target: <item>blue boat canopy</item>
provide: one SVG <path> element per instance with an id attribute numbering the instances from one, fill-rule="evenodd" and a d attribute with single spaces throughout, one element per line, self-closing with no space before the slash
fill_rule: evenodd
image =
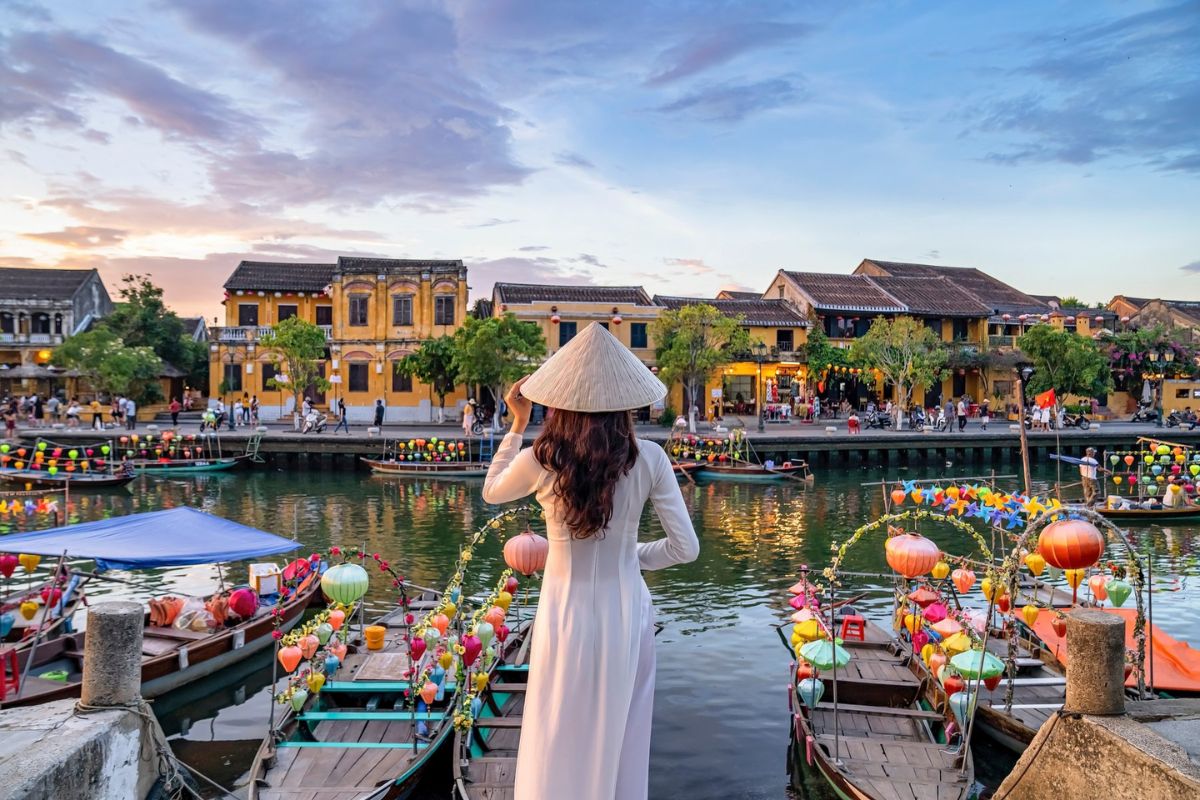
<path id="1" fill-rule="evenodd" d="M 134 514 L 56 528 L 44 531 L 0 537 L 0 551 L 58 557 L 65 551 L 69 557 L 95 559 L 98 569 L 136 569 L 236 561 L 288 552 L 300 548 L 300 543 L 189 507 Z"/>

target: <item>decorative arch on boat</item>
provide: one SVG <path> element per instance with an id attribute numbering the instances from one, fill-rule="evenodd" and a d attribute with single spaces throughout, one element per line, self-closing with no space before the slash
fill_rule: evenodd
<path id="1" fill-rule="evenodd" d="M 884 515 L 860 527 L 844 542 L 836 548 L 834 558 L 824 572 L 824 576 L 831 581 L 835 581 L 841 565 L 848 550 L 859 542 L 863 537 L 882 529 L 886 531 L 887 527 L 894 523 L 925 520 L 939 524 L 946 524 L 969 536 L 976 542 L 985 558 L 989 561 L 994 559 L 993 553 L 986 540 L 978 529 L 960 519 L 920 509 L 912 510 Z"/>

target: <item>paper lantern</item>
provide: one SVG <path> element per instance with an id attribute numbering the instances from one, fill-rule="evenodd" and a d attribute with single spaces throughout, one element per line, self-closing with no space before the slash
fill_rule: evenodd
<path id="1" fill-rule="evenodd" d="M 345 612 L 339 609 L 329 611 L 328 622 L 335 632 L 340 630 L 345 620 Z"/>
<path id="2" fill-rule="evenodd" d="M 475 633 L 484 648 L 488 647 L 494 636 L 494 627 L 490 622 L 483 621 L 476 625 Z"/>
<path id="3" fill-rule="evenodd" d="M 797 686 L 797 693 L 801 701 L 806 707 L 811 709 L 816 707 L 820 703 L 825 691 L 824 684 L 821 680 L 812 677 L 808 677 L 798 681 Z"/>
<path id="4" fill-rule="evenodd" d="M 24 619 L 28 621 L 33 619 L 36 614 L 38 605 L 35 601 L 27 600 L 20 603 L 19 608 L 20 613 Z"/>
<path id="5" fill-rule="evenodd" d="M 908 599 L 923 609 L 935 602 L 939 599 L 939 595 L 933 591 L 924 586 L 920 586 L 908 594 Z"/>
<path id="6" fill-rule="evenodd" d="M 1088 580 L 1089 587 L 1095 599 L 1102 602 L 1108 598 L 1108 593 L 1106 585 L 1105 576 L 1097 574 L 1090 577 Z"/>
<path id="7" fill-rule="evenodd" d="M 800 657 L 809 663 L 815 668 L 822 671 L 832 669 L 835 665 L 839 668 L 845 667 L 849 662 L 851 657 L 850 653 L 838 644 L 833 643 L 826 639 L 810 642 L 801 648 Z"/>
<path id="8" fill-rule="evenodd" d="M 1004 670 L 1004 663 L 993 654 L 979 649 L 970 649 L 951 658 L 950 663 L 953 668 L 965 677 L 974 680 L 984 679 L 1001 674 Z"/>
<path id="9" fill-rule="evenodd" d="M 1024 562 L 1030 573 L 1036 576 L 1040 576 L 1044 570 L 1046 563 L 1045 559 L 1038 552 L 1031 552 L 1025 557 Z"/>
<path id="10" fill-rule="evenodd" d="M 968 723 L 975 704 L 975 693 L 961 690 L 949 695 L 948 704 L 958 724 L 961 729 L 966 729 Z"/>
<path id="11" fill-rule="evenodd" d="M 248 619 L 253 616 L 259 605 L 259 599 L 257 594 L 254 590 L 247 587 L 243 587 L 235 590 L 230 594 L 228 607 L 235 615 L 244 619 Z"/>
<path id="12" fill-rule="evenodd" d="M 449 626 L 450 620 L 447 615 L 440 613 L 434 615 L 430 620 L 430 624 L 434 626 L 444 636 Z"/>
<path id="13" fill-rule="evenodd" d="M 324 593 L 333 601 L 347 607 L 351 606 L 364 596 L 369 586 L 369 578 L 365 569 L 358 564 L 344 563 L 329 568 L 322 577 L 321 586 Z"/>
<path id="14" fill-rule="evenodd" d="M 418 636 L 412 639 L 409 644 L 409 649 L 411 660 L 415 662 L 420 660 L 426 650 L 427 646 L 423 638 Z"/>
<path id="15" fill-rule="evenodd" d="M 943 650 L 952 657 L 966 651 L 971 648 L 972 643 L 970 637 L 960 631 L 945 639 L 942 644 Z"/>
<path id="16" fill-rule="evenodd" d="M 319 693 L 326 681 L 326 676 L 321 672 L 314 671 L 307 676 L 306 683 L 310 692 L 314 694 Z"/>
<path id="17" fill-rule="evenodd" d="M 19 563 L 27 574 L 33 573 L 37 568 L 41 560 L 41 556 L 36 554 L 20 554 L 18 557 Z"/>
<path id="18" fill-rule="evenodd" d="M 290 674 L 295 670 L 303 656 L 301 649 L 295 645 L 290 645 L 280 649 L 277 655 L 279 662 L 286 672 Z"/>
<path id="19" fill-rule="evenodd" d="M 332 626 L 325 622 L 318 625 L 314 632 L 318 641 L 321 646 L 325 646 L 328 643 L 334 632 Z"/>
<path id="20" fill-rule="evenodd" d="M 1085 570 L 1081 568 L 1082 569 L 1064 569 L 1064 576 L 1069 586 L 1073 589 L 1077 589 L 1082 582 L 1085 575 Z"/>
<path id="21" fill-rule="evenodd" d="M 931 576 L 936 580 L 944 580 L 950 573 L 950 566 L 944 561 L 938 561 L 931 570 Z"/>
<path id="22" fill-rule="evenodd" d="M 1032 628 L 1036 622 L 1039 615 L 1039 610 L 1037 606 L 1029 604 L 1022 607 L 1022 615 L 1026 624 Z"/>
<path id="23" fill-rule="evenodd" d="M 930 540 L 916 533 L 906 532 L 888 538 L 885 544 L 885 551 L 888 564 L 893 570 L 910 579 L 928 573 L 941 557 L 938 547 Z"/>
<path id="24" fill-rule="evenodd" d="M 301 637 L 298 644 L 305 659 L 311 658 L 315 655 L 320 643 L 318 638 L 315 635 L 309 634 Z"/>
<path id="25" fill-rule="evenodd" d="M 19 562 L 16 555 L 8 553 L 4 553 L 0 555 L 0 575 L 7 579 L 11 577 Z"/>
<path id="26" fill-rule="evenodd" d="M 290 701 L 291 706 L 295 712 L 300 712 L 309 696 L 308 690 L 301 688 L 297 688 L 292 694 Z"/>
<path id="27" fill-rule="evenodd" d="M 498 606 L 493 606 L 488 610 L 484 616 L 484 620 L 489 623 L 495 628 L 502 624 L 505 618 L 505 611 Z"/>
<path id="28" fill-rule="evenodd" d="M 967 568 L 958 568 L 953 571 L 951 578 L 958 592 L 965 595 L 973 586 L 976 580 L 976 576 L 974 572 Z"/>
<path id="29" fill-rule="evenodd" d="M 1078 569 L 1091 566 L 1098 561 L 1104 550 L 1104 537 L 1096 527 L 1087 521 L 1079 519 L 1061 519 L 1049 524 L 1039 535 L 1038 550 L 1048 564 L 1061 569 Z"/>
<path id="30" fill-rule="evenodd" d="M 506 591 L 502 591 L 497 595 L 496 604 L 506 612 L 509 610 L 513 597 L 512 593 Z"/>
<path id="31" fill-rule="evenodd" d="M 1132 592 L 1132 586 L 1124 580 L 1118 579 L 1114 579 L 1107 584 L 1107 591 L 1109 598 L 1116 607 L 1122 607 Z"/>
<path id="32" fill-rule="evenodd" d="M 902 489 L 898 488 L 891 491 L 890 495 L 892 503 L 897 506 L 902 505 L 906 497 L 906 492 Z"/>
<path id="33" fill-rule="evenodd" d="M 1065 638 L 1067 631 L 1067 627 L 1065 618 L 1056 615 L 1054 619 L 1051 622 L 1051 626 L 1054 632 L 1060 639 Z"/>
<path id="34" fill-rule="evenodd" d="M 944 603 L 936 602 L 925 607 L 923 614 L 926 621 L 932 624 L 946 619 L 947 615 L 947 609 Z"/>
<path id="35" fill-rule="evenodd" d="M 545 565 L 549 548 L 549 542 L 544 537 L 527 529 L 517 536 L 510 538 L 505 544 L 503 550 L 505 562 L 509 567 L 526 576 L 542 570 Z"/>
<path id="36" fill-rule="evenodd" d="M 930 671 L 936 674 L 937 671 L 948 663 L 948 658 L 945 653 L 936 650 L 930 657 L 928 662 Z"/>
<path id="37" fill-rule="evenodd" d="M 461 644 L 464 649 L 462 659 L 464 666 L 469 667 L 473 666 L 483 647 L 479 637 L 469 634 L 462 637 Z"/>

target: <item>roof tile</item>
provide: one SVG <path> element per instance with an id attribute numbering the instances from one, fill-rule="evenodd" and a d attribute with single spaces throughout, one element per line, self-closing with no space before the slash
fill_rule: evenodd
<path id="1" fill-rule="evenodd" d="M 691 305 L 706 304 L 714 307 L 723 314 L 731 317 L 742 316 L 744 325 L 756 327 L 807 327 L 808 322 L 794 307 L 782 300 L 776 299 L 717 299 L 655 295 L 654 300 L 655 304 L 674 310 Z"/>
<path id="2" fill-rule="evenodd" d="M 902 304 L 863 276 L 789 271 L 783 273 L 799 286 L 811 299 L 819 311 L 846 311 L 892 313 L 902 313 L 907 310 Z"/>
<path id="3" fill-rule="evenodd" d="M 539 284 L 496 283 L 494 289 L 496 300 L 501 303 L 569 302 L 582 303 L 609 303 L 642 306 L 653 306 L 651 299 L 641 286 L 550 285 Z"/>
<path id="4" fill-rule="evenodd" d="M 67 300 L 73 297 L 83 283 L 95 273 L 95 269 L 78 269 L 3 267 L 3 271 L 0 275 L 0 297 L 27 300 L 33 299 L 52 300 Z"/>
<path id="5" fill-rule="evenodd" d="M 242 261 L 226 281 L 223 287 L 228 290 L 320 292 L 329 285 L 337 268 L 335 264 L 276 262 Z"/>

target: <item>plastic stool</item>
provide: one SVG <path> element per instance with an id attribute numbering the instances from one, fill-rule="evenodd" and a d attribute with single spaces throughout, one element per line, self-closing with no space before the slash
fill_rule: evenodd
<path id="1" fill-rule="evenodd" d="M 853 639 L 860 641 L 865 641 L 865 621 L 863 617 L 855 615 L 848 615 L 843 618 L 840 633 L 840 638 L 845 641 Z"/>
<path id="2" fill-rule="evenodd" d="M 16 648 L 10 648 L 0 654 L 0 700 L 4 700 L 10 690 L 15 694 L 19 694 L 20 684 L 20 673 Z"/>

